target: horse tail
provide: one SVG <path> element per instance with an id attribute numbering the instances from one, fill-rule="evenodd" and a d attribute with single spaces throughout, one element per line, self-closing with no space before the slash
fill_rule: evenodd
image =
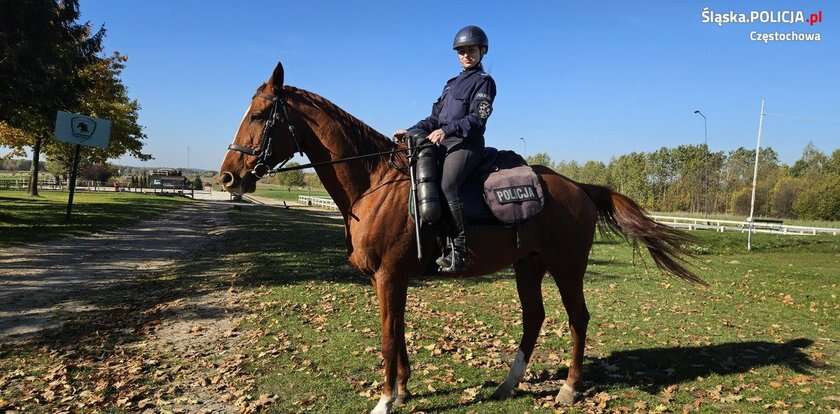
<path id="1" fill-rule="evenodd" d="M 686 267 L 684 258 L 694 256 L 687 246 L 696 242 L 694 237 L 685 232 L 656 222 L 647 216 L 644 210 L 635 202 L 631 199 L 606 187 L 597 185 L 577 183 L 597 206 L 599 229 L 602 233 L 614 233 L 631 242 L 636 250 L 640 242 L 646 247 L 658 268 L 672 275 L 688 281 L 708 286 L 708 284 Z"/>

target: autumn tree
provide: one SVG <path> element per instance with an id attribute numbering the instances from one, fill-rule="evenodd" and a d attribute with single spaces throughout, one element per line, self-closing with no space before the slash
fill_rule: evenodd
<path id="1" fill-rule="evenodd" d="M 102 153 L 100 157 L 121 155 L 127 153 L 143 158 L 148 156 L 140 152 L 142 133 L 136 123 L 137 103 L 128 99 L 118 77 L 125 59 L 117 55 L 107 58 L 100 57 L 105 31 L 104 27 L 94 31 L 89 24 L 76 22 L 80 16 L 78 0 L 41 0 L 21 1 L 1 0 L 0 5 L 0 55 L 4 61 L 0 65 L 0 145 L 11 147 L 14 153 L 20 155 L 26 147 L 31 148 L 33 161 L 29 193 L 36 195 L 41 153 L 45 150 L 58 159 L 68 149 L 57 146 L 51 138 L 57 110 L 86 113 L 101 117 L 114 117 L 115 146 Z M 119 139 L 121 135 L 129 137 L 122 145 Z"/>

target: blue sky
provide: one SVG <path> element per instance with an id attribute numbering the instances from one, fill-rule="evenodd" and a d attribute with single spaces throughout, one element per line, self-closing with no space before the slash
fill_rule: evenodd
<path id="1" fill-rule="evenodd" d="M 522 151 L 524 136 L 528 153 L 547 152 L 554 160 L 602 160 L 633 151 L 651 151 L 660 147 L 703 142 L 703 120 L 692 112 L 699 108 L 709 117 L 709 144 L 713 151 L 755 146 L 760 98 L 768 100 L 763 144 L 776 148 L 784 162 L 793 163 L 809 140 L 826 153 L 840 147 L 840 49 L 837 41 L 840 6 L 830 2 L 661 1 L 635 2 L 485 1 L 481 2 L 265 1 L 127 1 L 81 0 L 82 19 L 107 28 L 106 50 L 118 50 L 130 58 L 122 79 L 143 107 L 140 119 L 149 137 L 145 148 L 157 159 L 146 163 L 124 157 L 119 164 L 185 167 L 190 146 L 190 167 L 216 170 L 255 88 L 268 77 L 278 60 L 284 63 L 287 83 L 321 94 L 386 135 L 427 115 L 444 82 L 460 70 L 450 44 L 454 33 L 465 24 L 478 24 L 488 32 L 491 44 L 484 68 L 496 79 L 498 93 L 486 135 L 488 145 Z M 757 23 L 719 26 L 700 22 L 704 6 L 715 12 L 786 11 L 823 12 L 823 22 L 817 25 Z M 820 33 L 820 42 L 759 42 L 749 40 L 750 31 Z"/>

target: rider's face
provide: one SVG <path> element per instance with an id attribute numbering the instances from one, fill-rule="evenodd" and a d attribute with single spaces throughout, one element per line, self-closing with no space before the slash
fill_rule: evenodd
<path id="1" fill-rule="evenodd" d="M 468 69 L 474 66 L 480 62 L 481 56 L 481 48 L 478 46 L 465 46 L 457 49 L 458 60 L 461 65 L 463 69 Z"/>

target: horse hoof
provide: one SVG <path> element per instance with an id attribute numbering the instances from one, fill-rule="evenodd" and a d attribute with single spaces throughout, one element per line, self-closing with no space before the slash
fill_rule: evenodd
<path id="1" fill-rule="evenodd" d="M 398 394 L 393 404 L 394 407 L 400 406 L 409 401 L 411 397 L 410 393 L 407 392 L 403 394 Z"/>
<path id="2" fill-rule="evenodd" d="M 514 393 L 513 387 L 508 386 L 505 382 L 497 387 L 493 394 L 492 393 L 491 399 L 496 400 L 503 400 L 511 397 Z"/>
<path id="3" fill-rule="evenodd" d="M 384 396 L 380 398 L 378 403 L 370 412 L 370 414 L 390 414 L 393 402 L 390 398 Z"/>
<path id="4" fill-rule="evenodd" d="M 573 404 L 578 397 L 578 393 L 571 387 L 565 384 L 560 390 L 555 398 L 555 402 L 562 404 L 569 405 Z"/>

